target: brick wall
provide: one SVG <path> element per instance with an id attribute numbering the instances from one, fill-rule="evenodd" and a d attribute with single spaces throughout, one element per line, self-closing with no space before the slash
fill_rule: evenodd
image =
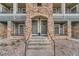
<path id="1" fill-rule="evenodd" d="M 6 31 L 6 25 L 2 23 L 0 23 L 0 36 L 2 37 L 6 36 L 7 32 L 6 33 L 7 29 Z"/>
<path id="2" fill-rule="evenodd" d="M 73 23 L 72 28 L 72 37 L 79 38 L 79 23 Z"/>

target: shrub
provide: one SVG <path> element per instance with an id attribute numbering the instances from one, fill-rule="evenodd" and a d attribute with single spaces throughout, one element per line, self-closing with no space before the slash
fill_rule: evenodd
<path id="1" fill-rule="evenodd" d="M 13 43 L 12 41 L 11 45 L 15 45 L 14 41 Z"/>
<path id="2" fill-rule="evenodd" d="M 20 40 L 15 41 L 18 42 L 20 42 Z"/>
<path id="3" fill-rule="evenodd" d="M 1 45 L 0 43 L 0 46 L 8 46 L 8 44 L 6 44 L 2 43 Z"/>

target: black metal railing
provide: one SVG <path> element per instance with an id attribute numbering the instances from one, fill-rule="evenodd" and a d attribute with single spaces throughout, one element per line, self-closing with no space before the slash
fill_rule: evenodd
<path id="1" fill-rule="evenodd" d="M 49 37 L 50 35 L 51 40 L 53 43 L 54 44 L 53 47 L 54 53 L 54 57 L 56 54 L 55 48 L 56 49 L 55 45 L 55 41 L 49 32 Z"/>
<path id="2" fill-rule="evenodd" d="M 26 38 L 24 42 L 25 44 L 25 52 L 24 54 L 26 57 L 27 53 L 26 55 L 27 49 L 28 41 L 30 37 L 30 32 L 27 39 Z"/>

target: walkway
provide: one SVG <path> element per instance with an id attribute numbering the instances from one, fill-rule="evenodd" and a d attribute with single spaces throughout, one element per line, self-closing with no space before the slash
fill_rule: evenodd
<path id="1" fill-rule="evenodd" d="M 6 43 L 6 40 L 4 45 L 4 43 L 1 43 L 5 41 L 1 41 L 4 40 L 3 38 L 2 40 L 0 38 L 0 55 L 3 56 L 24 56 L 26 52 L 27 57 L 28 56 L 53 56 L 54 54 L 54 50 L 53 43 L 51 46 L 51 41 L 46 39 L 44 41 L 43 37 L 40 41 L 40 39 L 36 40 L 35 39 L 31 40 L 33 39 L 29 40 L 28 44 L 28 48 L 26 48 L 27 49 L 25 53 L 25 45 L 25 44 L 23 40 L 11 40 L 11 43 Z M 79 56 L 79 42 L 77 42 L 70 40 L 55 40 L 55 55 L 58 56 Z"/>

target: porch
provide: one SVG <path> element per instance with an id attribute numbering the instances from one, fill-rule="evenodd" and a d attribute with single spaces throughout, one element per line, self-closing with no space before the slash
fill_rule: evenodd
<path id="1" fill-rule="evenodd" d="M 21 22 L 7 21 L 7 22 L 0 22 L 0 36 L 1 38 L 8 38 L 8 39 L 25 39 L 25 33 L 24 30 L 25 30 L 25 24 L 24 24 L 24 21 L 21 21 Z M 78 23 L 79 24 L 79 22 L 71 22 L 71 21 L 68 21 L 69 22 L 65 21 L 64 23 L 62 20 L 61 22 L 57 22 L 57 21 L 54 22 L 54 37 L 53 38 L 55 38 L 55 39 L 68 39 L 68 38 L 79 38 L 79 35 L 78 34 L 79 34 L 78 26 L 79 27 Z M 49 33 L 47 32 L 48 29 L 45 29 L 48 27 L 44 28 L 45 26 L 42 28 L 42 31 L 41 31 L 41 29 L 39 29 L 39 26 L 38 27 L 36 27 L 36 30 L 38 30 L 38 32 L 35 32 L 35 27 L 36 25 L 32 25 L 33 28 L 34 28 L 34 30 L 32 30 L 32 34 L 33 36 L 44 36 L 44 35 L 47 36 L 47 34 L 46 33 Z M 36 33 L 36 35 L 33 35 L 33 33 Z M 41 32 L 40 35 L 39 34 L 38 32 Z M 39 22 L 37 24 L 40 25 L 40 24 L 38 24 Z M 33 23 L 34 21 L 32 21 Z M 44 32 L 45 34 L 43 34 Z M 43 31 L 45 31 L 43 32 Z M 46 22 L 46 21 L 45 21 Z M 45 24 L 44 24 L 45 25 Z M 33 27 L 34 26 L 34 27 Z M 34 32 L 33 31 L 34 31 Z"/>

